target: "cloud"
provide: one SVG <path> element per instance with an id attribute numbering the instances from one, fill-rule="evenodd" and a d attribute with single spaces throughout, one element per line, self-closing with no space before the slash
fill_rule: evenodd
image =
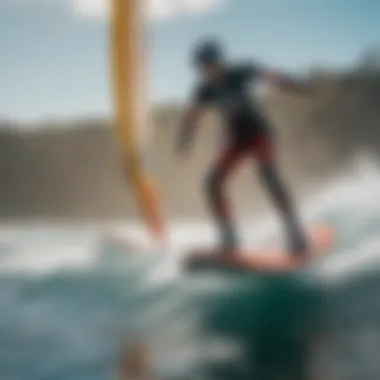
<path id="1" fill-rule="evenodd" d="M 106 17 L 109 13 L 109 6 L 108 1 L 104 0 L 72 0 L 72 5 L 75 12 L 79 15 L 91 18 L 101 18 Z"/>
<path id="2" fill-rule="evenodd" d="M 211 12 L 225 5 L 227 0 L 140 0 L 145 2 L 146 14 L 148 18 L 157 21 L 169 20 L 186 15 L 197 15 Z M 107 18 L 110 10 L 110 4 L 111 0 L 71 0 L 73 8 L 76 14 L 87 18 L 102 19 Z"/>

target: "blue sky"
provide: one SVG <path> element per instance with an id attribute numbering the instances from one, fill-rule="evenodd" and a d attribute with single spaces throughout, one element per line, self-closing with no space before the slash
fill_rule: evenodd
<path id="1" fill-rule="evenodd" d="M 203 36 L 217 36 L 223 39 L 231 57 L 242 58 L 251 57 L 275 67 L 287 70 L 300 70 L 316 64 L 338 67 L 353 63 L 364 49 L 380 43 L 380 0 L 175 0 L 151 0 L 151 7 L 149 21 L 151 37 L 149 71 L 152 96 L 154 100 L 183 99 L 193 78 L 188 55 L 193 42 Z M 107 43 L 107 12 L 101 0 L 0 0 L 0 117 L 35 120 L 41 118 L 68 117 L 109 114 L 111 109 Z"/>

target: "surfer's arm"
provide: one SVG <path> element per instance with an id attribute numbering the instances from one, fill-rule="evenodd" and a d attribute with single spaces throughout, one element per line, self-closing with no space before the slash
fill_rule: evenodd
<path id="1" fill-rule="evenodd" d="M 261 71 L 261 78 L 267 83 L 283 91 L 295 93 L 302 95 L 307 95 L 311 94 L 315 92 L 313 87 L 308 83 L 304 81 L 300 81 L 272 70 L 265 69 Z"/>
<path id="2" fill-rule="evenodd" d="M 186 111 L 180 125 L 179 132 L 176 144 L 176 149 L 177 153 L 181 154 L 189 150 L 191 144 L 197 128 L 203 109 L 203 107 L 198 103 L 193 103 Z"/>
<path id="3" fill-rule="evenodd" d="M 180 127 L 177 142 L 176 149 L 179 154 L 187 153 L 191 145 L 201 117 L 205 108 L 210 105 L 213 97 L 213 92 L 207 84 L 200 85 L 196 86 L 190 101 L 190 105 L 184 114 Z"/>
<path id="4" fill-rule="evenodd" d="M 301 94 L 311 94 L 314 90 L 311 85 L 303 81 L 299 81 L 295 79 L 268 68 L 264 66 L 259 63 L 249 63 L 247 64 L 243 64 L 239 67 L 239 71 L 243 77 L 249 80 L 254 81 L 258 80 L 268 84 L 283 91 L 296 93 Z"/>

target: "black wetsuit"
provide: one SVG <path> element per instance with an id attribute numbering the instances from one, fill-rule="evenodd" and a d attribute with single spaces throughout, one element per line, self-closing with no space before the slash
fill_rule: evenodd
<path id="1" fill-rule="evenodd" d="M 289 196 L 275 169 L 275 151 L 272 136 L 272 132 L 266 120 L 261 113 L 259 107 L 253 100 L 250 91 L 252 84 L 260 78 L 262 71 L 260 67 L 253 64 L 238 64 L 226 68 L 222 76 L 216 82 L 204 82 L 196 88 L 194 99 L 195 104 L 211 106 L 217 108 L 225 123 L 224 143 L 206 180 L 206 192 L 215 217 L 221 229 L 223 244 L 227 249 L 236 247 L 236 237 L 224 194 L 223 187 L 225 180 L 241 159 L 248 158 L 256 159 L 260 166 L 262 178 L 278 207 L 285 217 L 288 233 L 292 236 L 290 245 L 293 251 L 295 246 L 300 246 L 304 248 L 303 239 L 298 239 L 299 244 L 295 243 L 294 235 L 301 237 L 302 233 L 293 233 L 296 231 L 300 231 L 293 212 Z"/>
<path id="2" fill-rule="evenodd" d="M 208 104 L 217 107 L 222 116 L 226 122 L 228 137 L 237 142 L 243 143 L 252 138 L 259 133 L 267 130 L 266 123 L 260 112 L 259 108 L 252 100 L 250 94 L 250 86 L 260 77 L 261 71 L 259 67 L 252 64 L 242 64 L 229 67 L 217 82 L 205 82 L 199 85 L 195 92 L 195 103 Z"/>

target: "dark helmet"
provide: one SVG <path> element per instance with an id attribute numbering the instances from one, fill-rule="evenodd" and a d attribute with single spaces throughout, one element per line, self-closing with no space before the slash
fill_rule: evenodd
<path id="1" fill-rule="evenodd" d="M 221 47 L 218 42 L 212 40 L 208 40 L 201 43 L 196 47 L 194 51 L 193 60 L 196 66 L 209 63 L 220 62 L 223 60 L 223 51 Z"/>

